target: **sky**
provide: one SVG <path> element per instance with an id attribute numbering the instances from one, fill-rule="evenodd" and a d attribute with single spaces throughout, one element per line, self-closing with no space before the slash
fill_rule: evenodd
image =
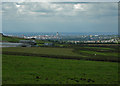
<path id="1" fill-rule="evenodd" d="M 67 3 L 61 2 L 63 3 L 57 2 L 58 3 L 46 2 L 18 2 L 20 3 L 14 2 L 3 2 L 2 5 L 2 32 L 118 32 L 118 3 L 108 2 L 92 2 L 86 3 L 88 2 L 83 3 L 79 3 L 75 2 L 70 3 L 66 2 Z"/>

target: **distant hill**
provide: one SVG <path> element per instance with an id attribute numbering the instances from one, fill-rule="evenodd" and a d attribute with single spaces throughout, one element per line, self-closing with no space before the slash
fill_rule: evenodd
<path id="1" fill-rule="evenodd" d="M 17 43 L 21 40 L 25 40 L 27 39 L 16 37 L 6 36 L 2 34 L 0 34 L 0 37 L 3 39 L 0 39 L 0 41 L 7 42 L 12 42 Z"/>
<path id="2" fill-rule="evenodd" d="M 3 36 L 3 33 L 0 33 L 0 36 Z"/>
<path id="3" fill-rule="evenodd" d="M 39 40 L 33 39 L 28 39 L 17 37 L 6 36 L 2 34 L 0 36 L 0 41 L 2 42 L 6 42 L 19 43 L 20 40 L 34 40 L 38 43 L 36 44 L 42 44 L 40 43 L 44 44 L 46 41 Z"/>

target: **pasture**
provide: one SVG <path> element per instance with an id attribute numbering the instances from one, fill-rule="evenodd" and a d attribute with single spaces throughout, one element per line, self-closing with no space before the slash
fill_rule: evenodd
<path id="1" fill-rule="evenodd" d="M 15 47 L 13 48 L 3 48 L 2 51 L 3 54 L 11 55 L 15 55 L 30 56 L 46 57 L 53 58 L 69 59 L 86 60 L 101 61 L 117 62 L 119 61 L 118 54 L 118 48 L 114 48 L 102 47 L 86 47 L 70 48 L 59 48 L 53 47 L 55 48 L 49 47 Z"/>
<path id="2" fill-rule="evenodd" d="M 3 54 L 2 58 L 2 62 L 3 70 L 2 68 L 3 76 L 3 84 L 117 84 L 119 83 L 118 74 L 118 64 L 119 59 L 118 54 L 119 51 L 117 47 L 84 47 L 66 48 L 46 47 L 10 47 L 8 48 L 2 48 L 2 54 Z"/>
<path id="3" fill-rule="evenodd" d="M 110 62 L 101 62 L 95 61 L 77 60 L 58 59 L 52 58 L 45 58 L 34 56 L 24 56 L 8 55 L 4 55 L 3 53 L 2 61 L 3 71 L 2 69 L 3 77 L 3 85 L 6 84 L 118 84 L 118 63 Z"/>

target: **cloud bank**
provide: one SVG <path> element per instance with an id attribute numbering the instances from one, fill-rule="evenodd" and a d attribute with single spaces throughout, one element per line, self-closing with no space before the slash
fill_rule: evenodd
<path id="1" fill-rule="evenodd" d="M 3 31 L 19 31 L 17 32 L 22 31 L 20 32 L 28 31 L 28 28 L 32 33 L 32 31 L 41 32 L 49 32 L 49 31 L 53 32 L 57 31 L 64 32 L 70 31 L 71 32 L 78 32 L 76 31 L 83 32 L 93 32 L 91 31 L 100 32 L 105 32 L 109 31 L 112 32 L 112 31 L 116 32 L 118 28 L 117 29 L 118 21 L 117 23 L 118 15 L 118 4 L 116 3 L 110 3 L 106 2 L 102 3 L 101 2 L 97 3 L 96 2 L 92 3 L 80 3 L 74 2 L 76 3 L 65 2 L 67 3 L 59 2 L 55 3 L 51 2 L 18 2 L 20 3 L 12 2 L 6 2 L 2 3 L 3 24 Z"/>

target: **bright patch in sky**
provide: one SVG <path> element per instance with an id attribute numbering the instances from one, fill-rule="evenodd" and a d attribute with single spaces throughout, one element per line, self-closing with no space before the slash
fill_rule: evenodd
<path id="1" fill-rule="evenodd" d="M 20 7 L 22 5 L 17 5 L 16 3 L 16 7 Z"/>
<path id="2" fill-rule="evenodd" d="M 76 9 L 84 10 L 84 6 L 83 8 L 81 4 L 75 4 L 74 7 Z"/>

